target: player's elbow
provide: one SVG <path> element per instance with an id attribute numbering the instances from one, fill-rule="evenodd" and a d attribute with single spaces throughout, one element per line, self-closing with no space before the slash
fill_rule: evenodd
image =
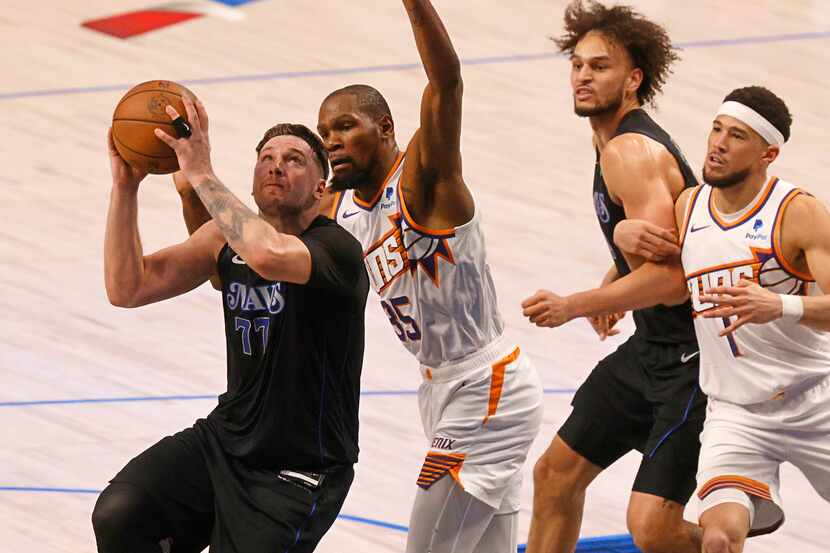
<path id="1" fill-rule="evenodd" d="M 127 293 L 124 289 L 115 285 L 107 285 L 106 289 L 107 293 L 107 297 L 110 304 L 116 307 L 127 308 L 139 307 L 139 303 L 135 299 L 135 295 Z"/>
<path id="2" fill-rule="evenodd" d="M 463 96 L 463 82 L 460 69 L 460 64 L 449 64 L 450 66 L 442 69 L 441 75 L 431 81 L 429 87 L 431 89 L 433 101 L 437 102 L 439 105 L 448 101 L 457 101 Z"/>
<path id="3" fill-rule="evenodd" d="M 279 280 L 282 273 L 288 260 L 288 249 L 279 241 L 275 241 L 256 248 L 250 252 L 245 260 L 250 268 L 263 278 L 271 280 Z"/>

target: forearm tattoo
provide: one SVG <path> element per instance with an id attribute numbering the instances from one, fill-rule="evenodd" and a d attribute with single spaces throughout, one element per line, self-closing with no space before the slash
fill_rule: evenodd
<path id="1" fill-rule="evenodd" d="M 199 197 L 206 208 L 218 225 L 220 230 L 225 237 L 230 242 L 243 240 L 244 230 L 246 223 L 260 218 L 230 192 L 220 181 L 211 178 L 195 188 Z"/>

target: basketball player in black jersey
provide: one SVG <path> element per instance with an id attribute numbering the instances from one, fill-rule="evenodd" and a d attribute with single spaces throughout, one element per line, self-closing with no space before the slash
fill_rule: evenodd
<path id="1" fill-rule="evenodd" d="M 691 553 L 700 551 L 700 528 L 683 520 L 683 507 L 694 490 L 701 429 L 705 411 L 705 399 L 698 388 L 697 345 L 689 305 L 659 306 L 633 312 L 637 331 L 620 348 L 599 363 L 573 397 L 573 411 L 534 468 L 534 509 L 527 551 L 531 553 L 573 552 L 578 537 L 586 489 L 597 475 L 633 448 L 644 454 L 629 501 L 627 523 L 636 545 L 645 553 Z M 565 10 L 565 35 L 556 41 L 561 51 L 570 54 L 574 108 L 578 116 L 589 117 L 597 159 L 593 189 L 594 204 L 601 228 L 612 253 L 613 265 L 601 283 L 604 288 L 642 265 L 644 257 L 623 253 L 614 241 L 615 225 L 626 218 L 646 219 L 663 229 L 674 229 L 674 201 L 686 187 L 697 185 L 693 172 L 672 140 L 642 109 L 660 90 L 676 57 L 665 30 L 624 5 L 607 8 L 597 3 L 575 1 Z M 557 326 L 573 318 L 587 316 L 602 340 L 615 332 L 614 325 L 621 315 L 601 315 L 611 311 L 579 294 L 565 298 L 543 289 L 523 302 L 524 314 L 539 326 Z M 685 301 L 685 296 L 677 294 L 676 279 L 683 279 L 675 246 L 669 244 L 645 257 L 666 259 L 655 270 L 666 272 L 661 285 L 647 291 L 641 306 Z"/>
<path id="2" fill-rule="evenodd" d="M 92 517 L 99 552 L 199 552 L 209 545 L 212 552 L 247 553 L 266 551 L 311 552 L 337 516 L 351 483 L 357 455 L 359 386 L 364 344 L 364 315 L 368 284 L 360 244 L 334 221 L 317 215 L 329 167 L 320 138 L 302 125 L 283 124 L 270 129 L 258 145 L 252 192 L 259 209 L 259 216 L 239 201 L 217 178 L 211 169 L 205 108 L 185 100 L 194 135 L 177 140 L 157 130 L 157 135 L 175 149 L 181 169 L 213 217 L 186 241 L 147 256 L 143 255 L 137 224 L 137 189 L 144 176 L 122 161 L 109 138 L 113 183 L 105 242 L 106 291 L 113 305 L 135 307 L 180 295 L 216 276 L 221 280 L 227 347 L 227 391 L 219 397 L 217 408 L 192 427 L 165 438 L 125 465 L 98 498 Z"/>

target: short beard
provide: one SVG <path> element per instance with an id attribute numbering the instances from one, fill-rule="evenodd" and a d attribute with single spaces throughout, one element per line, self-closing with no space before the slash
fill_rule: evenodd
<path id="1" fill-rule="evenodd" d="M 587 108 L 578 108 L 575 101 L 574 103 L 574 111 L 577 116 L 582 117 L 594 117 L 616 112 L 622 104 L 622 98 L 619 97 L 614 100 L 612 100 L 605 104 Z"/>
<path id="2" fill-rule="evenodd" d="M 314 206 L 316 199 L 312 191 L 305 200 L 294 204 L 274 204 L 269 208 L 264 208 L 257 203 L 260 213 L 272 216 L 276 216 L 282 219 L 292 219 L 296 218 Z"/>
<path id="3" fill-rule="evenodd" d="M 751 172 L 749 168 L 731 173 L 722 177 L 713 177 L 707 173 L 705 167 L 703 170 L 703 176 L 704 182 L 715 188 L 723 189 L 733 187 L 746 179 Z"/>
<path id="4" fill-rule="evenodd" d="M 342 177 L 335 176 L 333 175 L 330 181 L 330 185 L 333 190 L 339 192 L 359 188 L 365 184 L 369 179 L 369 172 L 364 170 L 359 170 Z"/>

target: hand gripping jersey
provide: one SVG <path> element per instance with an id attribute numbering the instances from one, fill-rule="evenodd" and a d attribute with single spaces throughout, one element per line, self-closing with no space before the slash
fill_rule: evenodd
<path id="1" fill-rule="evenodd" d="M 478 210 L 471 221 L 459 227 L 446 230 L 426 229 L 413 221 L 404 203 L 400 182 L 404 163 L 401 155 L 375 197 L 369 204 L 356 197 L 353 190 L 338 192 L 331 216 L 360 241 L 364 250 L 364 258 L 371 285 L 381 298 L 381 304 L 397 336 L 408 350 L 424 365 L 436 369 L 484 348 L 503 334 L 503 323 L 497 307 L 496 293 L 488 264 Z"/>
<path id="2" fill-rule="evenodd" d="M 781 247 L 781 220 L 788 203 L 802 191 L 774 177 L 767 182 L 751 207 L 731 222 L 716 211 L 712 197 L 712 187 L 705 185 L 695 188 L 690 196 L 681 238 L 682 262 L 690 291 L 700 352 L 700 381 L 702 390 L 711 397 L 737 404 L 751 404 L 779 397 L 793 386 L 830 374 L 830 336 L 801 325 L 778 320 L 765 324 L 746 324 L 725 338 L 717 335 L 734 321 L 724 318 L 705 318 L 699 315 L 714 306 L 700 301 L 701 294 L 713 286 L 736 286 L 741 279 L 749 279 L 776 293 L 800 295 L 822 294 L 811 275 L 799 272 L 784 259 Z"/>

